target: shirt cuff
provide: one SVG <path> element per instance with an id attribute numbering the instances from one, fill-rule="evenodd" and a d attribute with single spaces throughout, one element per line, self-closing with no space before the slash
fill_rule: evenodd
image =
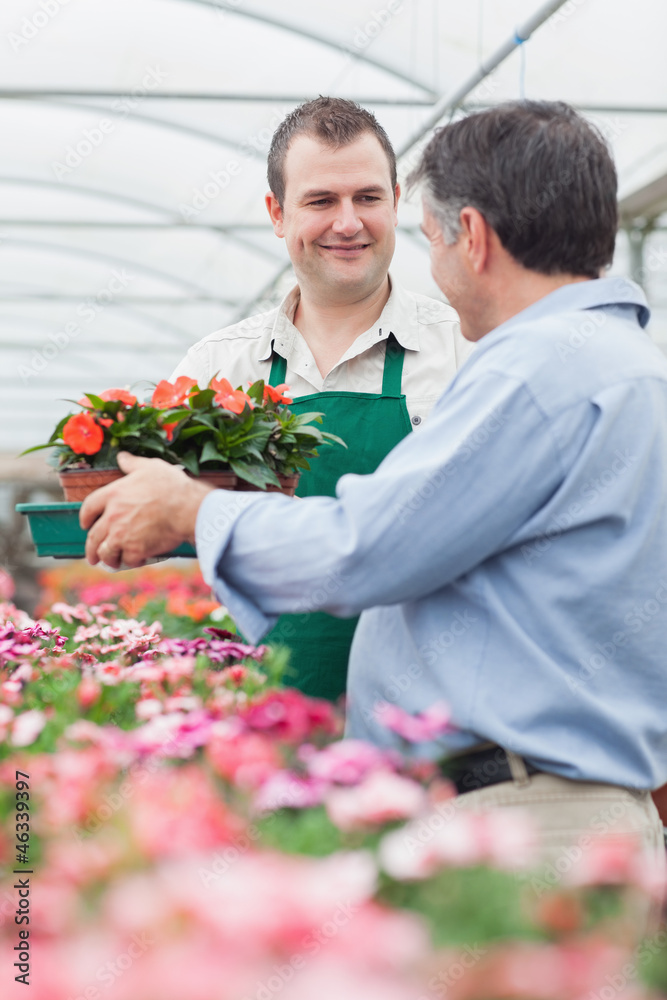
<path id="1" fill-rule="evenodd" d="M 237 522 L 247 508 L 266 499 L 268 494 L 225 490 L 216 490 L 210 492 L 204 499 L 198 511 L 195 529 L 196 549 L 202 575 L 218 599 L 226 608 L 245 637 L 256 645 L 278 620 L 276 616 L 266 616 L 250 599 L 231 586 L 223 577 L 220 568 Z"/>

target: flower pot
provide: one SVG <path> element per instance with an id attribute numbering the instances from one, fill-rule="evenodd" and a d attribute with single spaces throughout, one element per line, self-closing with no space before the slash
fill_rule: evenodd
<path id="1" fill-rule="evenodd" d="M 294 497 L 300 478 L 300 473 L 290 475 L 278 474 L 278 478 L 280 482 L 280 487 L 273 485 L 269 485 L 263 490 L 256 486 L 240 478 L 239 477 L 236 489 L 238 491 L 279 492 Z"/>
<path id="2" fill-rule="evenodd" d="M 66 501 L 82 501 L 91 493 L 97 489 L 123 477 L 124 473 L 118 468 L 101 469 L 84 469 L 64 470 L 59 473 L 60 482 L 63 488 Z M 202 471 L 198 476 L 194 477 L 219 489 L 235 490 L 238 476 L 230 470 Z"/>
<path id="3" fill-rule="evenodd" d="M 218 489 L 234 490 L 237 486 L 237 476 L 232 470 L 217 470 L 215 471 L 200 471 L 197 477 L 191 476 Z"/>
<path id="4" fill-rule="evenodd" d="M 97 489 L 123 477 L 124 473 L 119 468 L 100 468 L 98 469 L 64 469 L 59 474 L 59 479 L 64 491 L 66 502 L 83 501 L 88 495 Z"/>

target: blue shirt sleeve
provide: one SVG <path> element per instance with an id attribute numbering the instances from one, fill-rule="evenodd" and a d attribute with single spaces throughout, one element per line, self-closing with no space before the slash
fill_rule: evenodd
<path id="1" fill-rule="evenodd" d="M 425 428 L 417 435 L 411 435 L 398 445 L 371 476 L 346 475 L 339 481 L 337 498 L 309 498 L 296 501 L 280 495 L 214 492 L 202 503 L 197 522 L 197 550 L 203 573 L 247 637 L 256 642 L 271 628 L 279 614 L 323 610 L 340 617 L 350 617 L 369 607 L 415 600 L 452 582 L 511 543 L 513 535 L 536 515 L 558 488 L 565 474 L 551 424 L 522 381 L 492 372 L 451 387 L 440 399 Z"/>

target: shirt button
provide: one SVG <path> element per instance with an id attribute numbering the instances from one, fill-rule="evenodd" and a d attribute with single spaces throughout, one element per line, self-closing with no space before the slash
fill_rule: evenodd
<path id="1" fill-rule="evenodd" d="M 421 424 L 422 420 L 421 416 L 417 415 L 416 415 L 411 418 L 412 425 L 417 426 Z"/>

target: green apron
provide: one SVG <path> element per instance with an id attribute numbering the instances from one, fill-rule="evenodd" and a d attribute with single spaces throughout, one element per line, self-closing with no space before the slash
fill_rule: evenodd
<path id="1" fill-rule="evenodd" d="M 296 413 L 319 411 L 324 413 L 323 428 L 341 437 L 347 444 L 347 450 L 335 445 L 322 447 L 310 470 L 303 472 L 297 490 L 297 496 L 334 496 L 338 479 L 346 473 L 371 474 L 392 449 L 411 431 L 410 419 L 401 386 L 404 352 L 391 333 L 387 341 L 381 394 L 339 391 L 326 391 L 298 397 L 289 408 Z M 345 691 L 349 653 L 358 617 L 340 620 L 321 611 L 303 614 L 282 616 L 262 642 L 289 646 L 291 671 L 284 679 L 285 683 L 298 688 L 308 695 L 335 700 Z M 286 359 L 274 353 L 269 382 L 274 386 L 285 382 Z"/>

